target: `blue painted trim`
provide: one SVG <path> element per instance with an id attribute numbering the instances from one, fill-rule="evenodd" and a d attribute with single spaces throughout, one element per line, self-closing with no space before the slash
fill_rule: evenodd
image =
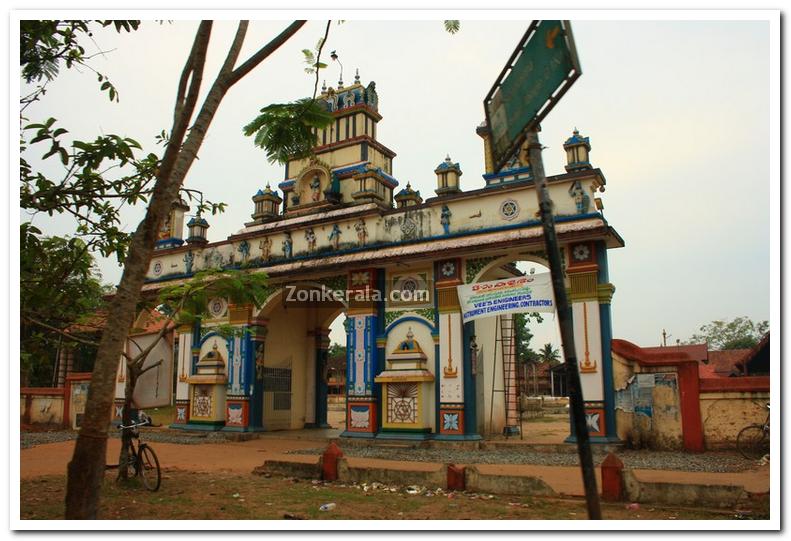
<path id="1" fill-rule="evenodd" d="M 315 399 L 315 425 L 320 428 L 328 428 L 327 418 L 328 410 L 327 400 L 328 392 L 327 383 L 323 378 L 324 372 L 323 367 L 325 367 L 328 361 L 328 349 L 321 348 L 319 344 L 316 344 L 315 351 L 316 356 L 315 367 L 315 385 L 316 387 L 314 395 Z"/>
<path id="2" fill-rule="evenodd" d="M 280 190 L 285 190 L 289 189 L 293 187 L 295 183 L 295 179 L 291 179 L 293 180 L 286 180 L 278 184 L 278 188 L 282 189 Z"/>
<path id="3" fill-rule="evenodd" d="M 354 386 L 352 380 L 354 352 L 354 335 L 353 331 L 354 327 L 354 321 L 353 317 L 347 316 L 344 322 L 347 337 L 346 342 L 346 353 L 347 357 L 346 362 L 346 382 L 345 386 L 346 404 L 346 430 L 348 430 L 350 421 L 348 413 L 348 407 L 350 394 L 349 391 Z"/>
<path id="4" fill-rule="evenodd" d="M 478 434 L 438 434 L 432 439 L 439 441 L 480 441 L 484 439 L 483 437 Z M 466 427 L 466 420 L 465 425 Z"/>
<path id="5" fill-rule="evenodd" d="M 613 376 L 613 364 L 611 348 L 612 335 L 610 305 L 608 304 L 599 304 L 602 351 L 602 372 L 604 396 L 605 422 L 605 432 L 608 437 L 617 437 L 617 432 L 615 408 L 615 394 Z"/>
<path id="6" fill-rule="evenodd" d="M 376 305 L 376 325 L 372 333 L 375 354 L 374 363 L 374 370 L 372 376 L 372 389 L 375 401 L 377 405 L 377 432 L 381 430 L 382 424 L 383 408 L 382 385 L 374 382 L 375 376 L 386 369 L 386 354 L 385 347 L 378 347 L 376 340 L 376 336 L 380 335 L 384 332 L 385 322 L 384 313 L 385 315 L 386 301 L 383 297 Z M 377 287 L 379 291 L 386 291 L 386 269 L 380 268 L 376 270 L 376 277 Z"/>
<path id="7" fill-rule="evenodd" d="M 611 347 L 612 333 L 611 304 L 600 304 L 599 309 L 602 352 L 602 372 L 604 396 L 605 420 L 605 432 L 608 437 L 617 437 L 617 431 L 615 407 L 614 375 Z M 608 255 L 605 242 L 597 240 L 596 247 L 598 270 L 598 284 L 609 283 Z"/>
<path id="8" fill-rule="evenodd" d="M 531 169 L 528 165 L 527 167 L 523 167 L 502 171 L 495 173 L 482 174 L 483 179 L 487 181 L 500 178 L 526 173 L 531 174 Z M 519 180 L 525 180 L 524 178 Z"/>
<path id="9" fill-rule="evenodd" d="M 464 373 L 464 430 L 465 436 L 482 438 L 477 432 L 477 404 L 476 381 L 472 374 L 472 363 L 470 347 L 470 337 L 475 334 L 475 322 L 471 321 L 463 324 L 463 351 Z"/>
<path id="10" fill-rule="evenodd" d="M 433 336 L 436 332 L 436 327 L 427 319 L 417 315 L 407 315 L 400 317 L 391 323 L 386 327 L 384 331 L 384 335 L 379 336 L 385 336 L 397 325 L 401 323 L 409 321 L 413 321 L 424 325 L 428 327 L 431 331 Z"/>
<path id="11" fill-rule="evenodd" d="M 441 423 L 440 406 L 441 402 L 440 389 L 441 380 L 440 361 L 440 346 L 438 340 L 434 346 L 435 368 L 435 433 L 439 433 L 441 428 Z M 441 336 L 440 319 L 440 314 L 438 308 L 438 291 L 436 285 L 436 281 L 434 281 L 433 301 L 434 305 L 435 328 L 437 335 Z M 434 278 L 439 275 L 439 262 L 435 261 L 433 265 Z"/>
<path id="12" fill-rule="evenodd" d="M 351 173 L 362 173 L 367 170 L 368 164 L 366 163 L 361 163 L 355 165 L 339 167 L 331 170 L 332 173 L 337 176 L 345 175 Z M 367 156 L 361 160 L 363 161 L 367 160 Z M 362 144 L 367 146 L 367 141 Z"/>
<path id="13" fill-rule="evenodd" d="M 225 342 L 230 358 L 233 348 L 232 343 L 230 339 L 224 337 L 218 333 L 213 331 L 209 331 L 206 335 L 201 338 L 199 345 L 202 348 L 206 341 L 213 336 L 217 336 L 221 338 Z M 227 363 L 231 361 L 231 359 L 226 359 Z"/>
<path id="14" fill-rule="evenodd" d="M 335 251 L 331 250 L 321 250 L 313 254 L 299 254 L 287 259 L 282 257 L 274 258 L 266 265 L 251 261 L 246 264 L 245 269 L 258 268 L 265 268 L 284 263 L 323 258 L 329 255 L 336 256 L 358 253 L 376 249 L 403 246 L 437 240 L 443 240 L 510 230 L 541 225 L 540 220 L 531 220 L 477 230 L 462 230 L 445 234 L 424 237 L 416 239 L 368 244 L 363 247 L 353 247 Z M 604 220 L 605 226 L 607 222 L 599 212 L 564 216 L 555 216 L 555 223 L 571 222 L 584 219 L 597 218 Z M 146 279 L 145 283 L 154 283 L 192 277 L 193 274 L 180 273 Z M 226 265 L 222 269 L 242 269 L 240 262 L 233 265 Z"/>
<path id="15" fill-rule="evenodd" d="M 432 439 L 432 434 L 428 432 L 424 433 L 412 433 L 390 432 L 384 431 L 376 434 L 375 438 L 378 440 L 397 440 L 420 441 Z"/>
<path id="16" fill-rule="evenodd" d="M 224 432 L 251 433 L 252 432 L 262 432 L 264 431 L 263 427 L 245 426 L 246 427 L 230 426 L 225 426 L 219 431 Z"/>
<path id="17" fill-rule="evenodd" d="M 155 241 L 155 249 L 161 249 L 181 246 L 184 242 L 184 240 L 176 237 L 171 237 L 167 239 L 163 239 Z"/>

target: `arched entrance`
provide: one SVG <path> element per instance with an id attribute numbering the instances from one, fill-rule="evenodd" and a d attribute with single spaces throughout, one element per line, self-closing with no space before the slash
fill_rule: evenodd
<path id="1" fill-rule="evenodd" d="M 604 242 L 587 242 L 572 246 L 569 260 L 563 259 L 567 289 L 571 303 L 575 345 L 589 431 L 593 441 L 615 441 L 614 390 L 612 376 L 610 302 L 613 287 L 607 283 L 607 262 Z M 523 427 L 525 401 L 518 396 L 529 388 L 528 372 L 521 372 L 515 344 L 516 326 L 513 315 L 477 319 L 474 323 L 484 369 L 478 389 L 478 402 L 483 401 L 484 417 L 478 416 L 479 429 L 486 434 L 517 434 Z M 522 252 L 514 251 L 479 263 L 479 269 L 471 278 L 471 282 L 482 282 L 523 275 L 527 267 L 538 267 L 535 272 L 549 272 L 548 264 L 542 252 Z M 544 377 L 550 394 L 563 393 L 565 380 L 565 365 L 548 368 Z M 574 262 L 583 251 L 587 252 L 585 266 Z M 533 372 L 533 386 L 537 388 L 538 375 Z M 560 346 L 559 333 L 555 322 L 556 343 Z M 566 441 L 574 441 L 573 433 Z M 558 351 L 563 359 L 562 346 Z"/>
<path id="2" fill-rule="evenodd" d="M 264 430 L 279 430 L 317 427 L 328 428 L 327 415 L 328 377 L 327 357 L 330 344 L 330 323 L 346 310 L 343 302 L 331 300 L 321 296 L 324 285 L 312 282 L 302 282 L 286 285 L 268 299 L 257 315 L 257 321 L 266 323 L 266 337 L 259 366 L 262 382 L 262 421 Z"/>

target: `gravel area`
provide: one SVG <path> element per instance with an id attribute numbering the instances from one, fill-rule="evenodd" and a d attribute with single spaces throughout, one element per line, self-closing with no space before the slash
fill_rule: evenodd
<path id="1" fill-rule="evenodd" d="M 217 432 L 193 433 L 186 433 L 174 430 L 151 430 L 142 433 L 142 440 L 150 442 L 185 444 L 224 443 L 228 440 L 225 434 Z M 20 439 L 21 449 L 29 448 L 38 445 L 72 440 L 77 438 L 77 431 L 50 431 L 48 432 L 23 432 Z M 118 431 L 110 431 L 110 437 L 116 438 L 120 437 Z"/>
<path id="2" fill-rule="evenodd" d="M 537 452 L 525 448 L 509 450 L 500 449 L 488 450 L 442 449 L 394 448 L 342 446 L 344 456 L 353 457 L 425 462 L 468 464 L 520 464 L 570 466 L 578 465 L 577 453 Z M 712 452 L 697 454 L 661 451 L 640 451 L 624 450 L 617 453 L 626 467 L 637 469 L 670 470 L 702 472 L 738 472 L 754 468 L 757 462 L 745 459 L 735 452 Z M 289 454 L 322 454 L 323 448 L 290 451 Z M 594 448 L 594 463 L 598 467 L 607 454 Z"/>

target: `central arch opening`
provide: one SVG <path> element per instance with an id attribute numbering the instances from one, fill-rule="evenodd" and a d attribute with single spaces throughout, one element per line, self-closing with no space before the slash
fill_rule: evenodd
<path id="1" fill-rule="evenodd" d="M 536 312 L 494 316 L 476 320 L 475 330 L 480 362 L 490 369 L 482 374 L 483 384 L 478 386 L 478 401 L 485 404 L 483 418 L 477 419 L 486 437 L 517 437 L 538 443 L 561 443 L 569 434 L 568 400 L 566 390 L 564 357 L 556 313 L 540 313 Z M 517 276 L 550 273 L 547 262 L 538 257 L 524 254 L 510 254 L 494 261 L 481 271 L 475 281 L 484 282 Z"/>

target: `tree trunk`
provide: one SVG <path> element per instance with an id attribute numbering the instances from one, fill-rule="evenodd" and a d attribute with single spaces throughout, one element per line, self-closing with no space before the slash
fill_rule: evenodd
<path id="1" fill-rule="evenodd" d="M 178 192 L 189 165 L 180 168 L 181 174 L 176 174 L 175 163 L 183 160 L 184 156 L 179 147 L 186 131 L 186 127 L 194 109 L 187 107 L 174 122 L 174 130 L 164 156 L 145 218 L 141 221 L 131 239 L 123 273 L 116 293 L 108 307 L 107 323 L 99 345 L 82 424 L 68 469 L 65 519 L 96 519 L 101 486 L 104 476 L 106 461 L 107 432 L 110 422 L 114 391 L 115 370 L 125 344 L 127 334 L 133 322 L 140 293 L 154 248 L 157 232 Z M 192 88 L 195 84 L 199 85 L 211 28 L 211 24 L 201 23 L 187 65 L 199 64 L 197 71 L 192 72 L 191 90 L 187 100 L 193 104 L 198 90 Z M 195 156 L 193 152 L 188 160 L 190 164 Z"/>
<path id="2" fill-rule="evenodd" d="M 230 73 L 241 48 L 246 22 L 242 22 L 220 73 L 214 82 L 186 139 L 184 139 L 200 85 L 212 22 L 203 21 L 198 29 L 192 51 L 187 61 L 184 74 L 190 75 L 189 91 L 182 103 L 180 90 L 171 138 L 162 160 L 146 215 L 137 228 L 130 243 L 123 273 L 117 292 L 108 307 L 107 325 L 102 334 L 87 399 L 85 412 L 72 459 L 68 466 L 65 518 L 70 519 L 96 519 L 101 486 L 104 477 L 106 458 L 107 433 L 111 418 L 116 368 L 129 330 L 133 322 L 137 304 L 153 251 L 157 233 L 181 187 L 183 181 L 197 155 L 210 124 L 227 90 L 299 30 L 306 21 L 296 21 L 235 71 Z"/>
<path id="3" fill-rule="evenodd" d="M 121 425 L 129 427 L 132 423 L 132 400 L 137 378 L 137 372 L 134 366 L 127 365 L 127 377 L 125 385 L 125 399 L 123 408 Z M 126 481 L 130 475 L 128 470 L 131 456 L 131 448 L 132 434 L 131 430 L 121 430 L 121 449 L 119 455 L 119 467 L 117 481 Z"/>

